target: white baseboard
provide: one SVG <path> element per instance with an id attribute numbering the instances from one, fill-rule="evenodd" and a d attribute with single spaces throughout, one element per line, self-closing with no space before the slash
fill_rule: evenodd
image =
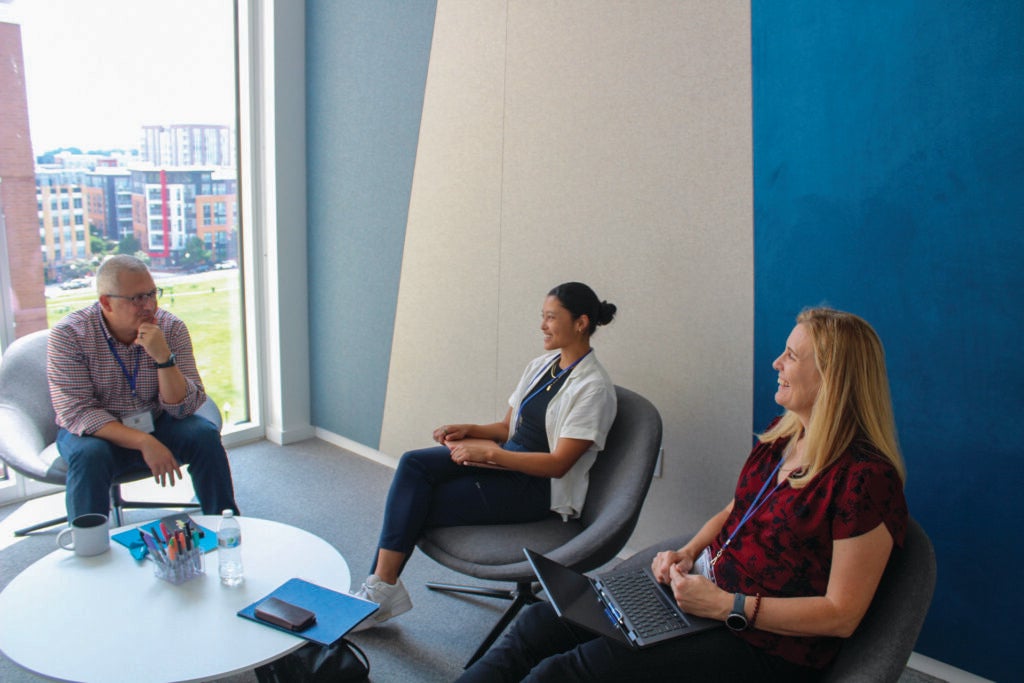
<path id="1" fill-rule="evenodd" d="M 398 462 L 398 458 L 385 454 L 375 449 L 360 443 L 318 427 L 315 430 L 315 437 L 377 463 L 396 469 Z"/>
<path id="2" fill-rule="evenodd" d="M 310 425 L 304 425 L 299 427 L 283 429 L 268 426 L 266 429 L 266 438 L 277 445 L 286 445 L 306 440 L 316 436 L 316 429 Z"/>
<path id="3" fill-rule="evenodd" d="M 978 676 L 918 653 L 913 652 L 908 662 L 908 668 L 934 677 L 950 683 L 994 683 L 988 679 Z"/>

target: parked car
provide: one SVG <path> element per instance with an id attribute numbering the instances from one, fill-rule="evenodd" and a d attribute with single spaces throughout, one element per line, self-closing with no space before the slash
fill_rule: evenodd
<path id="1" fill-rule="evenodd" d="M 215 265 L 215 269 L 218 270 L 233 269 L 239 267 L 235 260 L 231 259 L 220 262 Z"/>
<path id="2" fill-rule="evenodd" d="M 59 285 L 60 289 L 67 290 L 78 289 L 85 288 L 89 286 L 89 281 L 80 278 L 64 282 Z"/>

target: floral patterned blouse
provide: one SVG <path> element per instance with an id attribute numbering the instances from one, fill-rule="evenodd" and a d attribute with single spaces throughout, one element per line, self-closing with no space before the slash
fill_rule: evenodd
<path id="1" fill-rule="evenodd" d="M 724 590 L 765 597 L 824 596 L 830 575 L 833 541 L 862 535 L 884 522 L 898 547 L 903 545 L 909 515 L 901 481 L 894 467 L 867 442 L 854 442 L 843 456 L 800 489 L 793 489 L 787 481 L 775 490 L 735 536 L 715 566 L 716 583 Z M 713 557 L 737 525 L 779 463 L 788 439 L 781 439 L 773 443 L 757 443 L 744 465 L 735 492 L 735 505 L 717 539 L 710 546 Z M 785 636 L 754 629 L 737 633 L 752 645 L 794 663 L 819 669 L 829 665 L 843 643 L 841 638 Z M 774 481 L 765 489 L 765 496 L 773 489 Z"/>

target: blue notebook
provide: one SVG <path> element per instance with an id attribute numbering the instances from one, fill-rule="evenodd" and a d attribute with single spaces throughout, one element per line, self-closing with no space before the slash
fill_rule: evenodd
<path id="1" fill-rule="evenodd" d="M 330 645 L 342 637 L 349 631 L 379 608 L 375 603 L 329 589 L 294 577 L 286 582 L 266 596 L 239 611 L 238 616 L 252 620 L 269 627 L 277 629 L 323 645 Z M 293 631 L 256 618 L 255 611 L 258 605 L 269 597 L 274 597 L 314 612 L 316 616 L 316 623 L 302 631 Z"/>

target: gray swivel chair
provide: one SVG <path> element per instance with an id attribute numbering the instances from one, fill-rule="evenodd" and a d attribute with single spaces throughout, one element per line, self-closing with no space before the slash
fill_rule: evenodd
<path id="1" fill-rule="evenodd" d="M 852 636 L 845 641 L 838 655 L 820 680 L 826 683 L 896 683 L 904 671 L 926 616 L 932 597 L 936 580 L 936 559 L 930 539 L 920 525 L 911 517 L 909 521 L 904 547 L 894 549 L 868 612 Z M 648 566 L 656 553 L 662 550 L 679 548 L 693 536 L 686 535 L 664 541 L 640 551 L 619 565 L 623 568 Z"/>
<path id="2" fill-rule="evenodd" d="M 418 547 L 427 555 L 444 566 L 477 579 L 515 583 L 515 587 L 507 590 L 433 583 L 426 584 L 432 590 L 485 596 L 509 600 L 511 604 L 469 660 L 468 666 L 483 654 L 524 606 L 537 601 L 534 575 L 522 552 L 524 546 L 580 571 L 593 570 L 615 558 L 633 532 L 653 476 L 662 438 L 662 421 L 657 409 L 647 399 L 628 389 L 616 386 L 618 409 L 604 449 L 598 456 L 590 472 L 590 483 L 581 518 L 565 522 L 557 515 L 539 522 L 520 524 L 442 527 L 427 530 L 418 542 Z"/>
<path id="3" fill-rule="evenodd" d="M 55 414 L 50 398 L 46 372 L 48 330 L 42 330 L 18 339 L 4 352 L 0 368 L 0 458 L 17 473 L 35 480 L 57 485 L 64 485 L 66 481 L 67 464 L 59 454 L 55 441 L 58 429 Z M 126 501 L 121 494 L 121 484 L 147 478 L 149 474 L 142 472 L 118 478 L 111 487 L 112 508 L 116 525 L 122 524 L 122 510 L 130 508 L 189 508 L 200 507 L 195 503 L 175 503 Z M 220 428 L 222 424 L 219 408 L 209 398 L 197 412 Z M 34 531 L 66 522 L 66 516 L 35 524 L 15 532 L 15 536 L 23 536 Z"/>
<path id="4" fill-rule="evenodd" d="M 935 553 L 930 539 L 917 521 L 911 518 L 908 525 L 904 548 L 895 548 L 868 612 L 855 632 L 844 644 L 839 654 L 822 679 L 823 683 L 896 683 L 904 671 L 926 617 L 933 596 L 937 572 Z"/>

